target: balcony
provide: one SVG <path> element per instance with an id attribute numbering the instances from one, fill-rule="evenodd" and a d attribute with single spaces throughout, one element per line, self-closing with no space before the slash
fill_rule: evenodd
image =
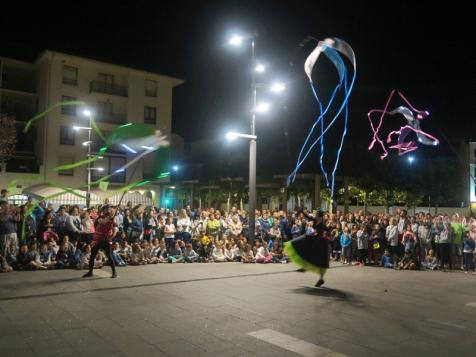
<path id="1" fill-rule="evenodd" d="M 94 80 L 90 82 L 90 92 L 94 92 L 108 94 L 125 97 L 128 97 L 128 88 L 129 87 L 116 84 L 103 82 L 98 80 Z"/>
<path id="2" fill-rule="evenodd" d="M 101 122 L 111 124 L 122 125 L 127 123 L 127 115 L 122 113 L 100 113 L 95 119 L 99 122 Z"/>

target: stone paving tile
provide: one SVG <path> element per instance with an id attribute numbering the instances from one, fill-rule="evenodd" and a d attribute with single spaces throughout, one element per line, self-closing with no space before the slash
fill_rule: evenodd
<path id="1" fill-rule="evenodd" d="M 210 353 L 206 351 L 195 345 L 194 345 L 183 339 L 176 339 L 176 340 L 165 342 L 158 345 L 157 346 L 160 350 L 171 356 L 184 356 L 184 357 L 188 356 L 192 357 L 199 356 L 210 356 Z"/>

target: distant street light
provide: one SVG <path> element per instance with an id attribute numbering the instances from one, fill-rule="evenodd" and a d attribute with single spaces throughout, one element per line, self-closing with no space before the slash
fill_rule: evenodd
<path id="1" fill-rule="evenodd" d="M 235 35 L 231 37 L 229 41 L 229 44 L 235 46 L 240 46 L 242 44 L 243 40 L 243 38 L 241 36 Z"/>
<path id="2" fill-rule="evenodd" d="M 409 156 L 407 160 L 408 160 L 409 164 L 412 164 L 414 162 L 415 158 L 413 156 Z"/>
<path id="3" fill-rule="evenodd" d="M 263 64 L 257 64 L 255 67 L 255 71 L 259 73 L 261 73 L 265 71 L 265 68 Z"/>
<path id="4" fill-rule="evenodd" d="M 280 93 L 286 89 L 285 85 L 283 83 L 277 82 L 271 86 L 271 91 L 276 93 Z"/>
<path id="5" fill-rule="evenodd" d="M 268 112 L 270 108 L 270 104 L 265 102 L 261 102 L 263 103 L 260 103 L 256 106 L 255 111 L 258 113 L 264 113 Z"/>
<path id="6" fill-rule="evenodd" d="M 244 134 L 235 132 L 229 132 L 226 134 L 226 138 L 229 140 L 234 140 L 237 138 L 245 138 L 255 140 L 257 139 L 257 136 L 255 135 Z"/>

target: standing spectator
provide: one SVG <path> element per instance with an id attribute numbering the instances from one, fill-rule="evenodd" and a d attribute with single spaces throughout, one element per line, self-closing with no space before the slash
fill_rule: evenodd
<path id="1" fill-rule="evenodd" d="M 358 263 L 362 265 L 366 265 L 367 254 L 369 247 L 369 235 L 366 230 L 366 226 L 365 224 L 361 224 L 359 229 L 357 232 L 357 239 L 358 259 Z"/>
<path id="2" fill-rule="evenodd" d="M 185 242 L 186 243 L 190 243 L 191 241 L 191 233 L 190 235 L 191 227 L 191 221 L 185 209 L 181 209 L 179 213 L 179 216 L 177 222 L 177 227 L 176 227 L 179 239 Z"/>
<path id="3" fill-rule="evenodd" d="M 473 272 L 471 273 L 475 274 L 474 253 L 475 252 L 476 244 L 475 240 L 473 236 L 469 231 L 465 236 L 464 239 L 464 244 L 463 251 L 465 264 L 464 268 L 466 273 Z"/>
<path id="4" fill-rule="evenodd" d="M 463 270 L 462 258 L 463 252 L 463 235 L 465 234 L 466 230 L 464 226 L 461 221 L 461 217 L 457 214 L 452 216 L 452 220 L 450 225 L 451 227 L 452 234 L 451 251 L 452 257 L 454 260 L 454 265 L 455 269 L 459 269 Z"/>
<path id="5" fill-rule="evenodd" d="M 392 218 L 389 225 L 386 230 L 386 238 L 389 245 L 392 256 L 399 256 L 398 239 L 398 228 L 396 225 L 396 219 Z"/>
<path id="6" fill-rule="evenodd" d="M 8 204 L 8 201 L 4 200 L 0 202 L 0 255 L 5 257 L 7 249 L 12 243 L 18 246 L 18 242 L 16 229 L 16 225 L 20 220 L 19 210 L 15 207 Z"/>
<path id="7" fill-rule="evenodd" d="M 176 229 L 175 225 L 173 223 L 173 219 L 169 217 L 168 219 L 167 217 L 167 222 L 164 228 L 164 234 L 166 246 L 168 250 L 171 250 L 174 246 L 175 239 Z"/>
<path id="8" fill-rule="evenodd" d="M 66 232 L 69 237 L 71 242 L 77 242 L 81 240 L 81 234 L 83 233 L 82 226 L 81 218 L 79 214 L 79 207 L 75 206 L 71 208 L 69 213 L 69 217 L 66 224 Z"/>

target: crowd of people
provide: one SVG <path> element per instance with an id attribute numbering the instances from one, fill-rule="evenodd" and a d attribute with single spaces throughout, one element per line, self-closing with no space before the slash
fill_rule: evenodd
<path id="1" fill-rule="evenodd" d="M 204 210 L 192 210 L 188 205 L 185 209 L 175 210 L 128 204 L 119 208 L 115 217 L 115 229 L 111 240 L 112 254 L 107 255 L 100 251 L 94 261 L 94 268 L 100 268 L 113 259 L 116 266 L 168 263 L 188 263 L 231 262 L 254 263 L 287 263 L 289 259 L 283 249 L 283 243 L 304 235 L 314 235 L 312 222 L 308 219 L 317 213 L 305 209 L 293 212 L 261 210 L 256 212 L 256 229 L 254 242 L 248 239 L 248 212 L 233 207 L 227 212 L 211 208 Z M 401 270 L 460 270 L 475 274 L 476 221 L 472 218 L 445 215 L 433 216 L 423 213 L 410 217 L 405 210 L 397 210 L 395 214 L 369 214 L 361 211 L 345 214 L 341 211 L 323 214 L 323 223 L 327 230 L 324 235 L 328 241 L 329 258 L 334 261 L 355 266 L 372 265 Z M 29 213 L 33 204 L 30 200 L 24 205 L 16 206 L 8 202 L 7 192 L 3 190 L 0 199 L 0 271 L 73 268 L 88 269 L 97 220 L 101 213 L 101 207 L 81 208 L 77 206 L 61 206 L 56 209 L 43 201 Z"/>

